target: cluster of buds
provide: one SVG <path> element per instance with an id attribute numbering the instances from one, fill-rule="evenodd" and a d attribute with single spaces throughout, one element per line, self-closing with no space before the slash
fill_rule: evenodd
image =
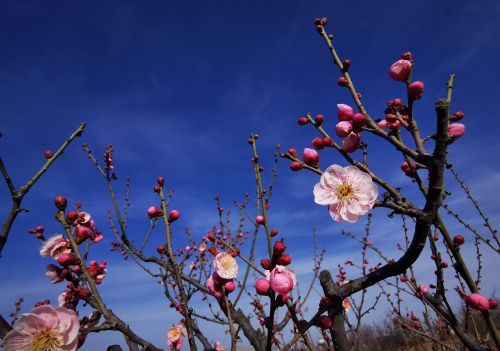
<path id="1" fill-rule="evenodd" d="M 72 310 L 76 310 L 76 307 L 80 300 L 85 299 L 91 296 L 91 292 L 87 288 L 81 287 L 75 287 L 73 283 L 69 282 L 67 286 L 67 290 L 61 293 L 58 298 L 59 307 L 64 307 Z"/>
<path id="2" fill-rule="evenodd" d="M 338 112 L 337 116 L 338 116 L 339 123 L 336 124 L 335 130 L 338 137 L 343 138 L 342 149 L 344 152 L 351 153 L 357 150 L 360 145 L 361 139 L 360 134 L 363 126 L 365 122 L 365 118 L 363 114 L 359 113 L 355 113 L 353 108 L 351 106 L 344 104 L 337 104 Z"/>
<path id="3" fill-rule="evenodd" d="M 114 152 L 115 151 L 112 145 L 110 144 L 106 146 L 106 150 L 103 156 L 104 156 L 104 161 L 106 165 L 105 168 L 106 171 L 112 171 L 114 168 L 113 160 L 112 156 L 112 152 Z"/>
<path id="4" fill-rule="evenodd" d="M 385 118 L 377 123 L 379 127 L 385 130 L 397 130 L 401 127 L 403 122 L 410 122 L 410 112 L 409 108 L 405 105 L 401 99 L 397 98 L 387 101 L 387 107 L 385 111 Z"/>
<path id="5" fill-rule="evenodd" d="M 255 284 L 256 292 L 260 295 L 269 295 L 273 291 L 279 295 L 277 300 L 279 305 L 285 304 L 288 299 L 288 293 L 296 286 L 296 277 L 294 271 L 285 267 L 291 263 L 291 256 L 285 253 L 286 249 L 286 245 L 281 241 L 279 241 L 274 244 L 272 260 L 266 259 L 261 259 L 261 266 L 266 270 L 265 273 L 266 277 L 257 279 Z"/>
<path id="6" fill-rule="evenodd" d="M 33 234 L 38 239 L 44 241 L 45 239 L 43 235 L 44 229 L 44 227 L 40 225 L 35 228 L 32 228 L 28 230 L 29 234 Z"/>
<path id="7" fill-rule="evenodd" d="M 409 52 L 402 54 L 401 59 L 395 62 L 390 66 L 389 73 L 390 77 L 394 80 L 404 82 L 408 84 L 407 89 L 409 98 L 412 100 L 417 100 L 421 98 L 423 94 L 424 88 L 424 83 L 420 81 L 416 81 L 409 83 L 411 76 L 412 69 L 413 63 L 413 55 Z"/>
<path id="8" fill-rule="evenodd" d="M 97 261 L 93 260 L 93 262 L 92 260 L 87 268 L 87 270 L 90 275 L 94 280 L 97 285 L 101 284 L 103 279 L 105 278 L 107 271 L 107 267 L 106 269 L 107 262 L 104 260 L 99 263 Z"/>

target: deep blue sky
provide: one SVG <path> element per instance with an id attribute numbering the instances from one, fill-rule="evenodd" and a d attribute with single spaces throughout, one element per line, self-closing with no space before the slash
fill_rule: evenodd
<path id="1" fill-rule="evenodd" d="M 386 100 L 403 96 L 403 85 L 389 80 L 387 68 L 403 51 L 412 50 L 416 61 L 414 78 L 427 84 L 423 99 L 417 103 L 416 114 L 425 134 L 434 126 L 433 101 L 445 95 L 445 84 L 450 72 L 457 73 L 452 109 L 466 111 L 467 134 L 451 147 L 450 158 L 483 203 L 494 225 L 498 223 L 500 173 L 498 169 L 498 91 L 500 52 L 500 3 L 493 1 L 422 1 L 409 3 L 382 1 L 330 2 L 272 1 L 174 1 L 13 1 L 0 3 L 0 128 L 3 132 L 0 151 L 17 186 L 23 184 L 43 162 L 42 151 L 56 148 L 83 120 L 89 124 L 83 137 L 75 142 L 26 198 L 25 206 L 32 210 L 17 220 L 0 264 L 1 286 L 0 313 L 8 315 L 17 296 L 26 296 L 26 309 L 36 301 L 49 297 L 54 303 L 63 286 L 53 286 L 42 276 L 44 265 L 50 262 L 37 256 L 38 242 L 26 234 L 28 228 L 43 223 L 50 234 L 60 229 L 52 219 L 52 197 L 63 193 L 73 202 L 79 199 L 108 236 L 95 252 L 95 258 L 109 258 L 109 276 L 102 287 L 111 307 L 158 345 L 164 345 L 164 331 L 178 318 L 170 312 L 155 284 L 106 252 L 111 237 L 105 218 L 110 203 L 98 175 L 80 149 L 80 144 L 87 141 L 99 157 L 108 143 L 115 145 L 119 193 L 121 197 L 125 177 L 133 177 L 131 228 L 140 233 L 146 230 L 145 208 L 157 202 L 151 188 L 158 174 L 165 176 L 168 186 L 176 190 L 174 204 L 182 213 L 182 219 L 174 225 L 180 236 L 185 225 L 191 227 L 195 236 L 200 237 L 216 223 L 213 195 L 220 193 L 227 209 L 246 192 L 254 193 L 247 136 L 258 131 L 262 161 L 269 166 L 274 144 L 306 148 L 315 134 L 312 129 L 297 127 L 295 118 L 309 111 L 326 115 L 325 126 L 333 132 L 337 103 L 352 103 L 346 91 L 336 86 L 338 73 L 320 37 L 316 33 L 311 19 L 323 16 L 329 17 L 328 31 L 335 33 L 335 44 L 342 58 L 351 59 L 351 73 L 371 115 L 382 116 Z M 365 224 L 343 225 L 333 223 L 324 208 L 313 203 L 312 188 L 319 178 L 309 173 L 291 174 L 285 161 L 280 163 L 271 223 L 283 232 L 294 258 L 294 268 L 306 277 L 311 266 L 309 234 L 316 225 L 320 244 L 329 250 L 328 268 L 333 269 L 359 250 L 339 235 L 340 229 L 357 230 Z M 381 176 L 409 190 L 412 186 L 399 170 L 401 159 L 392 149 L 367 137 L 371 152 L 370 162 Z M 375 222 L 373 241 L 392 253 L 400 236 L 399 222 L 388 225 L 382 213 Z M 100 349 L 121 338 L 109 334 L 90 338 L 83 350 Z M 454 190 L 454 207 L 473 220 L 473 214 Z M 10 205 L 6 187 L 0 187 L 0 209 L 5 216 Z M 337 155 L 322 152 L 322 167 L 342 162 Z M 486 251 L 486 277 L 493 278 L 491 266 L 499 261 Z M 499 287 L 494 279 L 485 279 L 487 293 Z"/>

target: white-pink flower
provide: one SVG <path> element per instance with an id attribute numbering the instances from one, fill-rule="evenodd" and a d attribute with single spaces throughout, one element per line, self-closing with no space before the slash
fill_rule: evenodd
<path id="1" fill-rule="evenodd" d="M 71 246 L 69 242 L 65 239 L 63 235 L 57 234 L 44 241 L 44 242 L 40 250 L 40 255 L 44 257 L 48 255 L 57 260 L 58 257 L 63 253 L 71 253 Z"/>
<path id="2" fill-rule="evenodd" d="M 342 167 L 338 165 L 331 165 L 322 175 L 319 183 L 316 184 L 313 191 L 316 203 L 322 205 L 328 205 L 330 214 L 335 221 L 342 222 L 342 221 L 355 222 L 363 215 L 367 213 L 374 205 L 378 195 L 378 189 L 368 174 L 353 166 Z"/>
<path id="3" fill-rule="evenodd" d="M 170 328 L 169 329 L 167 333 L 168 347 L 171 350 L 180 350 L 182 347 L 183 339 L 182 341 L 182 336 L 186 336 L 187 334 L 186 329 L 183 323 L 179 323 L 179 324 Z"/>
<path id="4" fill-rule="evenodd" d="M 225 252 L 219 252 L 215 257 L 213 262 L 216 272 L 218 276 L 224 279 L 233 279 L 237 277 L 238 271 L 238 265 L 236 261 L 229 253 Z"/>
<path id="5" fill-rule="evenodd" d="M 74 311 L 61 307 L 55 307 L 48 305 L 42 305 L 25 314 L 22 314 L 11 331 L 7 333 L 3 341 L 3 347 L 5 351 L 19 351 L 23 350 L 38 351 L 73 351 L 77 349 L 78 343 L 78 334 L 80 325 L 78 317 Z"/>
<path id="6" fill-rule="evenodd" d="M 224 351 L 224 348 L 222 344 L 218 341 L 217 340 L 214 344 L 214 350 L 217 351 Z"/>

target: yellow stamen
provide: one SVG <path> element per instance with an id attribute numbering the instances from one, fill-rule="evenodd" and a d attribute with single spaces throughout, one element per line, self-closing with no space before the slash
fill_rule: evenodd
<path id="1" fill-rule="evenodd" d="M 346 183 L 343 183 L 336 187 L 335 191 L 335 195 L 341 200 L 347 200 L 351 199 L 354 193 L 352 186 Z"/>
<path id="2" fill-rule="evenodd" d="M 31 346 L 33 351 L 42 351 L 53 350 L 57 349 L 61 346 L 58 339 L 56 334 L 52 331 L 48 330 L 49 331 L 43 331 L 36 335 L 35 335 Z"/>

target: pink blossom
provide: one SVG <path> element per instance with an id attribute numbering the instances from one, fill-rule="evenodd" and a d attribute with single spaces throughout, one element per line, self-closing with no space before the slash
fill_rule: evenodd
<path id="1" fill-rule="evenodd" d="M 217 299 L 222 297 L 223 296 L 222 293 L 221 285 L 214 280 L 213 275 L 209 277 L 206 282 L 206 286 L 208 289 Z"/>
<path id="2" fill-rule="evenodd" d="M 217 340 L 214 344 L 214 350 L 217 351 L 224 351 L 224 348 L 222 344 L 218 341 Z"/>
<path id="3" fill-rule="evenodd" d="M 419 285 L 418 290 L 419 288 L 419 290 L 422 294 L 427 295 L 429 293 L 429 289 L 427 285 Z"/>
<path id="4" fill-rule="evenodd" d="M 296 280 L 295 273 L 291 270 L 284 267 L 285 266 L 276 265 L 276 267 L 270 272 L 269 277 L 270 286 L 272 290 L 281 295 L 285 295 L 293 289 L 296 284 Z"/>
<path id="5" fill-rule="evenodd" d="M 411 62 L 407 60 L 402 59 L 397 61 L 392 64 L 389 70 L 389 74 L 393 80 L 401 81 L 405 81 L 408 79 L 411 69 Z"/>
<path id="6" fill-rule="evenodd" d="M 51 264 L 50 264 L 46 266 L 46 274 L 49 278 L 53 284 L 59 283 L 60 282 L 64 280 L 64 279 L 61 275 L 61 270 L 58 266 Z"/>
<path id="7" fill-rule="evenodd" d="M 49 255 L 53 258 L 57 260 L 58 257 L 63 253 L 71 253 L 71 247 L 70 242 L 66 240 L 62 234 L 57 234 L 44 241 L 44 242 L 40 250 L 40 255 L 44 257 Z"/>
<path id="8" fill-rule="evenodd" d="M 465 132 L 465 127 L 463 124 L 459 123 L 453 123 L 448 125 L 448 136 L 454 138 L 449 142 L 451 143 L 453 142 L 462 136 Z"/>
<path id="9" fill-rule="evenodd" d="M 313 149 L 307 148 L 305 148 L 303 154 L 303 159 L 304 163 L 310 166 L 314 166 L 318 165 L 319 161 L 319 155 L 317 151 Z"/>
<path id="10" fill-rule="evenodd" d="M 348 121 L 352 119 L 354 115 L 354 111 L 352 107 L 348 105 L 344 104 L 337 104 L 338 110 L 338 115 L 339 121 Z"/>
<path id="11" fill-rule="evenodd" d="M 78 343 L 78 334 L 80 325 L 78 317 L 74 311 L 61 307 L 55 307 L 48 305 L 42 305 L 35 308 L 28 313 L 21 315 L 15 324 L 13 329 L 6 335 L 3 341 L 3 348 L 7 351 L 18 351 L 22 350 L 41 351 L 73 351 L 77 349 Z"/>
<path id="12" fill-rule="evenodd" d="M 336 133 L 338 137 L 345 138 L 352 130 L 352 123 L 349 121 L 340 121 L 336 126 Z"/>
<path id="13" fill-rule="evenodd" d="M 213 262 L 216 272 L 218 276 L 224 279 L 233 279 L 237 277 L 238 271 L 238 265 L 236 261 L 229 253 L 225 252 L 219 252 L 215 257 Z"/>
<path id="14" fill-rule="evenodd" d="M 260 295 L 266 295 L 269 291 L 270 287 L 270 283 L 268 279 L 264 278 L 259 278 L 255 283 L 256 292 Z"/>
<path id="15" fill-rule="evenodd" d="M 368 212 L 374 205 L 378 195 L 378 190 L 369 175 L 353 166 L 342 167 L 338 165 L 331 165 L 322 175 L 319 183 L 316 184 L 313 191 L 316 203 L 322 205 L 328 205 L 331 217 L 336 221 L 340 221 L 356 222 L 360 217 Z"/>
<path id="16" fill-rule="evenodd" d="M 478 293 L 471 293 L 471 294 L 467 296 L 466 301 L 469 306 L 474 309 L 481 311 L 486 311 L 490 308 L 490 304 L 489 299 L 485 297 Z"/>
<path id="17" fill-rule="evenodd" d="M 342 150 L 348 153 L 352 153 L 352 152 L 356 151 L 360 144 L 360 135 L 357 133 L 351 132 L 344 140 L 342 146 Z"/>

